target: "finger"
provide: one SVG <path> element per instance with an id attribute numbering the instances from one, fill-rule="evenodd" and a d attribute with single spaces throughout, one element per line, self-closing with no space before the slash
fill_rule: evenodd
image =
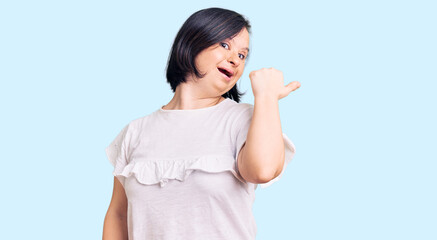
<path id="1" fill-rule="evenodd" d="M 296 81 L 294 81 L 286 85 L 286 87 L 289 93 L 290 92 L 295 91 L 297 89 L 301 86 L 300 82 Z"/>

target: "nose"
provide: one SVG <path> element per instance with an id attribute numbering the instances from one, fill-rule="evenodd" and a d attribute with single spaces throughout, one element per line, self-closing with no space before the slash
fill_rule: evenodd
<path id="1" fill-rule="evenodd" d="M 228 62 L 234 66 L 237 67 L 240 65 L 241 61 L 241 60 L 238 55 L 240 54 L 237 52 L 233 52 L 229 55 L 228 60 Z"/>

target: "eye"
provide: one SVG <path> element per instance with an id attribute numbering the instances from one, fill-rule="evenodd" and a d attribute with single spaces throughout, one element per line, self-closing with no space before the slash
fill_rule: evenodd
<path id="1" fill-rule="evenodd" d="M 239 58 L 243 60 L 247 57 L 246 56 L 242 54 L 239 54 Z"/>
<path id="2" fill-rule="evenodd" d="M 229 49 L 229 47 L 227 43 L 222 42 L 222 43 L 219 44 L 226 49 Z"/>

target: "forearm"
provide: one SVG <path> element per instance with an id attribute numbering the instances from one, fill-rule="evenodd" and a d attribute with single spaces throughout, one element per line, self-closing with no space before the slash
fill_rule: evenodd
<path id="1" fill-rule="evenodd" d="M 277 176 L 282 170 L 284 159 L 284 144 L 281 126 L 278 100 L 271 96 L 255 96 L 254 110 L 250 127 L 247 135 L 244 155 L 242 163 L 251 174 L 253 176 L 259 176 L 259 179 L 270 180 Z"/>
<path id="2" fill-rule="evenodd" d="M 128 217 L 119 215 L 110 211 L 107 213 L 105 217 L 103 231 L 103 240 L 127 240 L 128 238 L 127 225 L 127 218 Z"/>

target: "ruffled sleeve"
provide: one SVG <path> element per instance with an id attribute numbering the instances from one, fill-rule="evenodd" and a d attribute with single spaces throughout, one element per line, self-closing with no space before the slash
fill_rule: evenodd
<path id="1" fill-rule="evenodd" d="M 243 111 L 241 115 L 237 118 L 236 125 L 237 127 L 235 128 L 237 132 L 236 136 L 235 153 L 235 159 L 238 160 L 238 154 L 245 143 L 247 138 L 247 136 L 252 118 L 253 114 L 254 107 L 252 104 L 242 103 L 247 107 Z M 285 147 L 285 159 L 282 171 L 277 177 L 268 182 L 263 184 L 259 184 L 261 188 L 265 188 L 277 181 L 281 178 L 287 166 L 291 161 L 295 154 L 295 146 L 285 133 L 282 133 Z M 238 168 L 238 161 L 237 162 L 237 170 Z"/>
<path id="2" fill-rule="evenodd" d="M 124 176 L 119 174 L 125 168 L 129 161 L 128 160 L 126 137 L 128 130 L 129 124 L 123 128 L 115 138 L 105 149 L 106 154 L 109 161 L 113 166 L 114 168 L 113 175 L 117 177 L 124 188 L 125 181 L 125 177 Z"/>

